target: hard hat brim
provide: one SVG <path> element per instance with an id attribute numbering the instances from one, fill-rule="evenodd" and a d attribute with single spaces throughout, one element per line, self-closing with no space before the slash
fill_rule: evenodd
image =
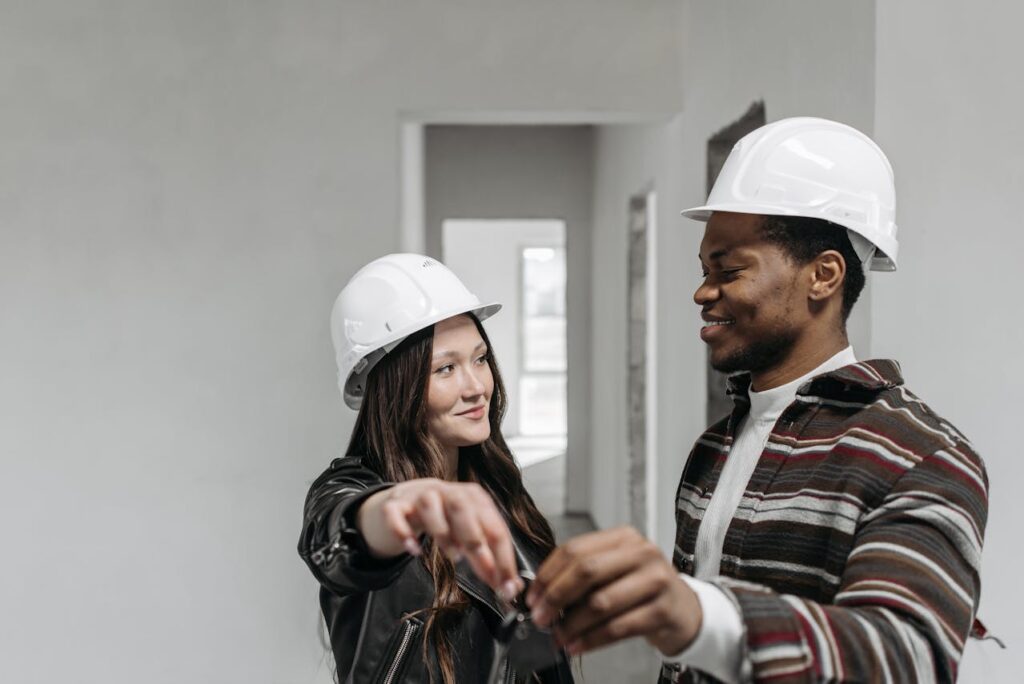
<path id="1" fill-rule="evenodd" d="M 682 216 L 700 222 L 707 222 L 713 212 L 724 212 L 745 214 L 788 216 L 807 216 L 824 220 L 832 220 L 826 217 L 812 216 L 788 207 L 768 204 L 742 204 L 721 203 L 698 206 L 681 211 Z M 897 270 L 896 257 L 887 255 L 879 246 L 872 257 L 866 265 L 871 271 L 886 272 L 893 272 Z M 834 221 L 838 226 L 843 224 Z M 844 226 L 848 231 L 853 229 Z"/>
<path id="2" fill-rule="evenodd" d="M 342 384 L 343 388 L 342 393 L 346 405 L 355 410 L 359 409 L 362 399 L 362 394 L 357 388 L 377 363 L 388 353 L 397 347 L 404 339 L 413 334 L 447 319 L 464 314 L 473 314 L 478 320 L 482 322 L 497 313 L 502 307 L 501 303 L 494 302 L 484 305 L 476 305 L 469 307 L 459 307 L 455 309 L 438 313 L 420 320 L 413 326 L 397 331 L 392 335 L 380 341 L 379 345 L 374 350 L 367 353 L 363 358 L 378 357 L 359 373 L 350 372 Z"/>
<path id="3" fill-rule="evenodd" d="M 757 205 L 746 203 L 741 204 L 722 203 L 711 205 L 704 205 L 687 209 L 681 212 L 683 217 L 702 222 L 706 222 L 713 212 L 723 212 L 747 214 L 796 216 L 801 214 L 791 208 L 778 205 L 764 204 Z"/>

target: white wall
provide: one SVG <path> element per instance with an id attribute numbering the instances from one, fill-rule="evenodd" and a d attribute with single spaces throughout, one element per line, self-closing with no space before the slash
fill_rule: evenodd
<path id="1" fill-rule="evenodd" d="M 603 306 L 594 308 L 594 357 L 592 443 L 594 458 L 593 500 L 609 504 L 593 511 L 600 525 L 617 524 L 626 520 L 625 480 L 626 452 L 625 398 L 615 389 L 625 386 L 626 209 L 629 196 L 652 186 L 658 193 L 659 231 L 657 340 L 661 381 L 659 385 L 657 542 L 669 553 L 674 543 L 674 496 L 689 449 L 705 426 L 705 349 L 698 336 L 700 313 L 691 296 L 701 277 L 697 254 L 703 226 L 679 217 L 679 210 L 702 203 L 705 197 L 706 143 L 710 136 L 743 114 L 753 101 L 764 98 L 769 121 L 793 115 L 814 115 L 843 120 L 871 134 L 874 109 L 874 3 L 735 0 L 728 3 L 687 2 L 678 28 L 683 49 L 681 70 L 684 95 L 678 105 L 681 113 L 665 125 L 599 127 L 595 152 L 594 269 L 593 287 Z M 850 327 L 854 345 L 863 356 L 869 353 L 869 299 L 859 303 Z"/>
<path id="2" fill-rule="evenodd" d="M 657 112 L 676 102 L 678 90 L 674 1 L 460 2 L 301 1 L 284 3 L 117 0 L 70 3 L 43 0 L 6 5 L 0 26 L 0 382 L 0 532 L 8 549 L 0 571 L 0 680 L 7 682 L 325 682 L 315 584 L 294 553 L 304 493 L 310 480 L 343 448 L 352 420 L 337 396 L 326 320 L 333 296 L 359 265 L 398 246 L 399 123 L 405 113 L 418 111 Z"/>
<path id="3" fill-rule="evenodd" d="M 590 477 L 590 341 L 591 294 L 589 290 L 591 258 L 592 128 L 588 126 L 429 126 L 426 130 L 425 159 L 425 200 L 428 249 L 437 242 L 443 220 L 455 218 L 490 219 L 559 219 L 566 222 L 566 258 L 568 425 L 566 465 L 566 508 L 570 511 L 586 511 L 589 507 L 587 483 Z M 510 363 L 509 355 L 498 349 L 499 360 L 504 367 Z M 503 326 L 510 321 L 495 318 L 494 325 Z M 481 244 L 480 253 L 487 254 L 489 249 Z"/>
<path id="4" fill-rule="evenodd" d="M 1024 249 L 1019 198 L 1024 190 L 1024 130 L 1020 122 L 1024 99 L 1018 76 L 1024 63 L 1019 46 L 1019 28 L 1024 22 L 1024 11 L 1019 4 L 1003 2 L 945 6 L 940 13 L 933 4 L 917 1 L 878 4 L 876 137 L 894 165 L 897 179 L 900 271 L 877 280 L 873 301 L 873 345 L 880 355 L 900 360 L 909 387 L 968 436 L 986 462 L 991 483 L 989 520 L 983 557 L 981 619 L 1013 649 L 1006 655 L 986 647 L 992 662 L 982 653 L 965 663 L 964 682 L 1019 681 L 1024 605 L 1018 579 L 1021 527 L 1024 522 L 1018 490 L 1024 479 L 1018 420 L 1024 409 L 1019 388 L 1024 378 L 1024 328 L 1020 316 L 1024 277 L 1019 258 Z"/>

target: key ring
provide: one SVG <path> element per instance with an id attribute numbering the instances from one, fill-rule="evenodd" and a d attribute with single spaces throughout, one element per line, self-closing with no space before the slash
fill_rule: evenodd
<path id="1" fill-rule="evenodd" d="M 528 677 L 533 674 L 565 663 L 565 657 L 561 649 L 557 646 L 550 630 L 538 627 L 532 620 L 529 613 L 519 610 L 512 610 L 504 618 L 496 636 L 496 647 L 490 675 L 488 680 L 489 684 L 502 684 L 503 674 L 507 680 L 508 669 L 512 670 L 518 678 Z"/>

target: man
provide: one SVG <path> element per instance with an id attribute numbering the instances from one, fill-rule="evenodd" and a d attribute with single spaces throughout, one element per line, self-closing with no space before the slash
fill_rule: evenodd
<path id="1" fill-rule="evenodd" d="M 572 653 L 590 650 L 627 637 L 643 636 L 666 657 L 660 681 L 953 681 L 980 597 L 979 571 L 988 489 L 984 466 L 965 438 L 905 388 L 895 361 L 857 362 L 847 338 L 845 322 L 864 285 L 864 268 L 896 270 L 895 188 L 891 168 L 882 151 L 868 138 L 845 124 L 800 117 L 770 124 L 743 138 L 732 151 L 705 205 L 683 214 L 707 222 L 699 253 L 705 277 L 694 296 L 706 323 L 699 334 L 710 348 L 712 366 L 731 374 L 732 414 L 709 428 L 694 446 L 683 472 L 677 495 L 677 535 L 673 568 L 654 546 L 629 527 L 580 536 L 557 549 L 539 570 L 526 599 L 538 624 L 556 623 L 556 634 Z"/>

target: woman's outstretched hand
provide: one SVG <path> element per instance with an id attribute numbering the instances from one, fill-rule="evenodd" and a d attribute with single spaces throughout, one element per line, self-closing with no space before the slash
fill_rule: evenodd
<path id="1" fill-rule="evenodd" d="M 432 478 L 424 478 L 402 482 L 372 495 L 361 505 L 357 515 L 357 525 L 371 553 L 378 558 L 393 557 L 405 552 L 418 556 L 422 551 L 418 539 L 422 533 L 430 536 L 439 547 L 455 561 L 462 557 L 466 558 L 474 572 L 507 600 L 512 600 L 524 587 L 518 574 L 514 549 L 509 528 L 490 495 L 479 484 L 446 481 Z"/>

